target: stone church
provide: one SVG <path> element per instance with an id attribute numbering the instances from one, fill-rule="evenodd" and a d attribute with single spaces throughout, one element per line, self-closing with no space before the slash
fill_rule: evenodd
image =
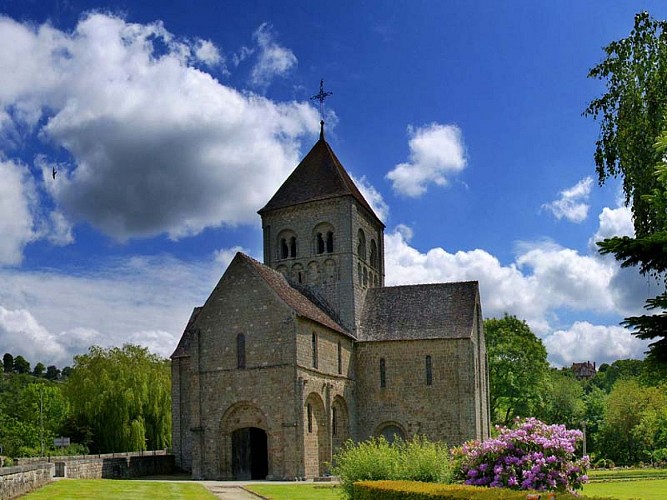
<path id="1" fill-rule="evenodd" d="M 172 389 L 173 447 L 177 465 L 199 479 L 287 479 L 312 478 L 326 474 L 334 452 L 346 439 L 364 440 L 372 436 L 411 438 L 417 434 L 455 446 L 470 438 L 485 439 L 489 434 L 488 371 L 478 282 L 465 282 L 385 287 L 383 225 L 324 139 L 323 124 L 319 140 L 259 213 L 263 230 L 263 264 L 242 253 L 237 254 L 204 304 L 195 308 L 172 357 Z"/>

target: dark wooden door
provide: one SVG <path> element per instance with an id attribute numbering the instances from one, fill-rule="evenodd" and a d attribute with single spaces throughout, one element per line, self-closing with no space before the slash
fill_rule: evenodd
<path id="1" fill-rule="evenodd" d="M 268 473 L 268 459 L 267 436 L 265 431 L 258 428 L 250 427 L 236 430 L 232 434 L 232 470 L 234 478 L 238 480 L 265 479 Z"/>

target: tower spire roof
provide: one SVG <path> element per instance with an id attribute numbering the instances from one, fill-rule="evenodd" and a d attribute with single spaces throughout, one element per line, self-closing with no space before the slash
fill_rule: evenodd
<path id="1" fill-rule="evenodd" d="M 323 135 L 323 126 L 321 122 L 321 129 L 320 138 L 312 148 L 265 206 L 257 212 L 262 215 L 270 211 L 310 202 L 345 196 L 351 196 L 373 217 L 384 226 L 338 159 Z"/>

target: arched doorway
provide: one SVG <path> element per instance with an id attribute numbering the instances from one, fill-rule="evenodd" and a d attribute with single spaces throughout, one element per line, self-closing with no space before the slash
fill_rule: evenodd
<path id="1" fill-rule="evenodd" d="M 232 432 L 232 471 L 234 479 L 238 480 L 265 479 L 268 473 L 268 462 L 267 435 L 264 430 L 254 427 L 247 427 L 238 429 Z"/>

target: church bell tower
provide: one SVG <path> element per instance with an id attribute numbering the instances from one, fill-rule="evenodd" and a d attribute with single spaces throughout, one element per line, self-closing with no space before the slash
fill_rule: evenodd
<path id="1" fill-rule="evenodd" d="M 291 284 L 323 302 L 322 305 L 330 310 L 342 325 L 352 333 L 356 332 L 366 292 L 369 288 L 384 286 L 384 226 L 342 165 L 324 138 L 324 122 L 321 121 L 320 138 L 266 205 L 258 212 L 262 219 L 264 256 L 264 264 L 283 274 Z"/>

